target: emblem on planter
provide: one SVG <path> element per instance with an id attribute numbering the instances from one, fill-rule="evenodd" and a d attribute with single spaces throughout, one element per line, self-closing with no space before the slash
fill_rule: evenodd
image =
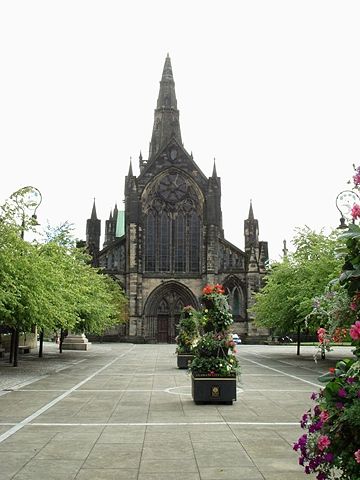
<path id="1" fill-rule="evenodd" d="M 211 388 L 211 397 L 216 397 L 216 398 L 220 397 L 220 387 L 216 385 L 213 385 Z"/>

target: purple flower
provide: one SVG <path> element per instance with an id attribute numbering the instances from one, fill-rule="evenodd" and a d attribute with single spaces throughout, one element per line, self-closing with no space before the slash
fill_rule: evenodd
<path id="1" fill-rule="evenodd" d="M 300 421 L 301 428 L 304 428 L 305 427 L 308 420 L 309 416 L 306 412 L 302 417 L 301 422 Z"/>
<path id="2" fill-rule="evenodd" d="M 356 381 L 356 377 L 348 377 L 346 381 L 347 381 L 348 384 L 351 384 L 355 382 Z"/>
<path id="3" fill-rule="evenodd" d="M 334 458 L 334 454 L 330 452 L 329 452 L 324 455 L 324 461 L 330 463 L 332 462 Z"/>
<path id="4" fill-rule="evenodd" d="M 305 447 L 307 443 L 307 434 L 305 434 L 301 436 L 298 440 L 298 444 L 300 448 L 303 447 Z"/>
<path id="5" fill-rule="evenodd" d="M 310 474 L 311 472 L 310 468 L 308 467 L 310 466 L 305 466 L 304 472 L 306 473 L 304 474 Z"/>
<path id="6" fill-rule="evenodd" d="M 347 395 L 347 393 L 345 389 L 344 388 L 340 388 L 338 391 L 338 396 L 342 398 L 345 398 Z"/>
<path id="7" fill-rule="evenodd" d="M 314 433 L 316 431 L 320 430 L 323 426 L 323 422 L 320 420 L 315 423 L 314 423 L 309 427 L 309 431 L 310 433 Z"/>
<path id="8" fill-rule="evenodd" d="M 326 480 L 327 477 L 326 477 L 325 473 L 321 472 L 316 476 L 316 479 L 319 480 Z"/>
<path id="9" fill-rule="evenodd" d="M 339 409 L 342 409 L 344 406 L 345 405 L 341 402 L 336 402 L 335 406 Z"/>
<path id="10" fill-rule="evenodd" d="M 310 397 L 311 400 L 316 400 L 319 394 L 315 392 L 312 392 L 311 396 Z"/>
<path id="11" fill-rule="evenodd" d="M 321 410 L 319 406 L 317 404 L 314 408 L 314 414 L 317 416 L 320 414 Z"/>

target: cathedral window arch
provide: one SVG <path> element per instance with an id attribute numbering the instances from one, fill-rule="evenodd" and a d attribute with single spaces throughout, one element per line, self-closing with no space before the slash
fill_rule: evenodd
<path id="1" fill-rule="evenodd" d="M 198 188 L 191 179 L 178 170 L 173 169 L 158 177 L 145 191 L 143 198 L 143 213 L 145 264 L 145 272 L 182 273 L 200 273 L 201 243 L 201 229 L 203 213 L 203 198 Z"/>

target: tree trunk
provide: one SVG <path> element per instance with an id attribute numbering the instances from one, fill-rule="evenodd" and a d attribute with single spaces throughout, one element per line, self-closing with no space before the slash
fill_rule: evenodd
<path id="1" fill-rule="evenodd" d="M 18 356 L 19 338 L 19 333 L 18 329 L 15 329 L 14 336 L 14 355 L 13 366 L 16 367 L 18 366 Z"/>
<path id="2" fill-rule="evenodd" d="M 60 331 L 59 351 L 60 355 L 62 352 L 62 346 L 64 338 L 64 331 L 62 328 Z"/>
<path id="3" fill-rule="evenodd" d="M 300 325 L 298 325 L 297 334 L 297 354 L 299 357 L 300 353 L 300 347 L 301 341 L 300 343 L 301 330 Z"/>
<path id="4" fill-rule="evenodd" d="M 11 332 L 10 346 L 9 359 L 9 363 L 12 364 L 13 362 L 14 354 L 14 350 L 15 332 L 13 328 Z"/>
<path id="5" fill-rule="evenodd" d="M 39 356 L 40 358 L 43 357 L 43 345 L 44 335 L 44 331 L 43 328 L 40 332 L 39 339 Z"/>

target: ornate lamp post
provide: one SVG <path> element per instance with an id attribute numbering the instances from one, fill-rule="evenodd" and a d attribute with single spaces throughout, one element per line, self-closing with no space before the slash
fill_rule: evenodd
<path id="1" fill-rule="evenodd" d="M 33 225 L 38 225 L 37 220 L 36 212 L 42 200 L 41 192 L 35 187 L 31 186 L 26 186 L 18 190 L 11 195 L 10 199 L 14 201 L 17 207 L 21 212 L 21 237 L 23 240 L 26 228 L 26 216 L 29 216 Z M 10 363 L 13 358 L 13 367 L 17 366 L 18 362 L 19 331 L 16 327 L 13 332 L 11 344 Z"/>
<path id="2" fill-rule="evenodd" d="M 26 186 L 18 190 L 11 195 L 9 199 L 13 200 L 21 212 L 22 213 L 21 230 L 21 238 L 24 239 L 24 234 L 26 225 L 25 223 L 26 215 L 27 211 L 33 223 L 33 225 L 37 225 L 37 219 L 36 212 L 38 208 L 42 201 L 42 196 L 40 191 L 36 187 L 30 186 Z"/>
<path id="3" fill-rule="evenodd" d="M 339 211 L 341 216 L 340 221 L 339 229 L 343 229 L 347 228 L 349 223 L 353 221 L 351 213 L 352 208 L 355 203 L 360 203 L 360 198 L 354 191 L 350 190 L 344 190 L 337 195 L 336 200 L 336 206 Z"/>

